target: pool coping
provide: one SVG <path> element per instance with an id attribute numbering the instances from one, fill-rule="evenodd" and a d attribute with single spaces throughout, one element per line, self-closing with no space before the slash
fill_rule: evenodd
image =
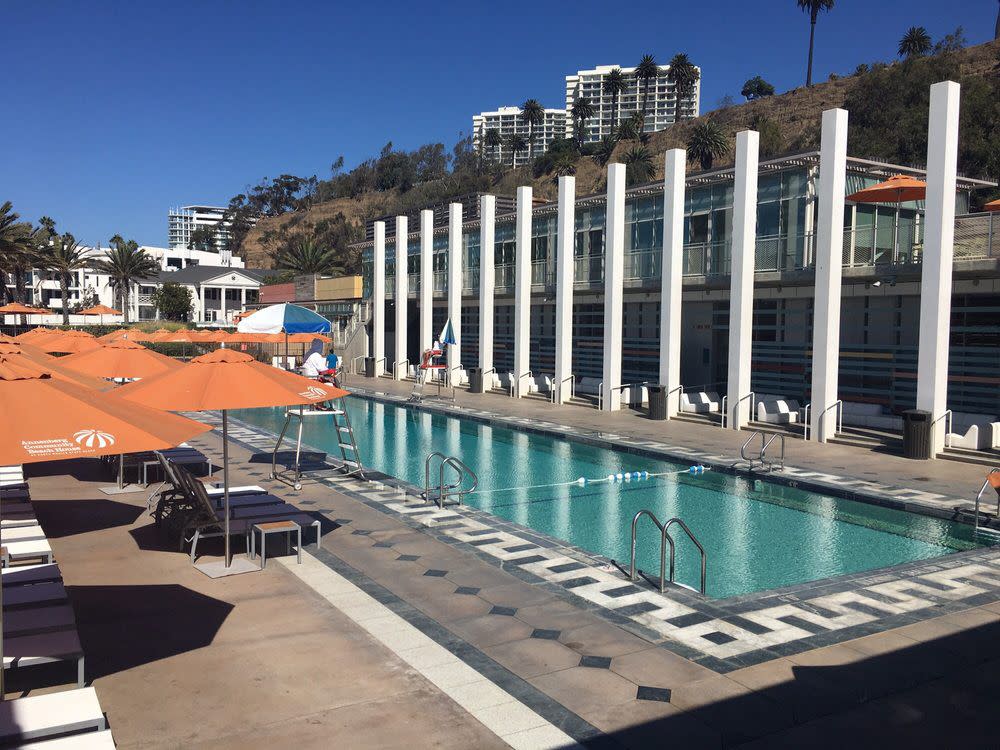
<path id="1" fill-rule="evenodd" d="M 640 581 L 632 585 L 608 559 L 467 505 L 442 508 L 424 501 L 419 487 L 368 468 L 366 481 L 339 474 L 318 478 L 344 494 L 452 546 L 469 553 L 645 639 L 715 671 L 721 673 L 1000 600 L 1000 550 L 989 547 L 951 553 L 944 556 L 722 599 L 711 599 L 674 585 L 663 594 Z M 229 436 L 251 450 L 272 449 L 276 435 L 233 417 Z M 659 452 L 645 444 L 633 452 L 682 462 L 699 456 L 697 450 L 681 456 Z M 544 430 L 536 419 L 529 431 L 580 438 L 573 429 Z M 517 419 L 480 417 L 477 421 L 525 429 Z M 622 446 L 601 433 L 591 444 L 622 450 Z M 417 408 L 475 419 L 466 409 Z M 410 406 L 403 398 L 380 393 L 386 403 Z M 904 509 L 896 497 L 880 505 Z M 331 470 L 338 464 L 326 461 Z M 858 499 L 842 492 L 838 496 Z"/>

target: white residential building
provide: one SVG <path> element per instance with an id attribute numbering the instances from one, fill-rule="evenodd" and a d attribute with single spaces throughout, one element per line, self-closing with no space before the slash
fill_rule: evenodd
<path id="1" fill-rule="evenodd" d="M 212 226 L 216 228 L 215 237 L 215 249 L 224 256 L 228 252 L 227 247 L 230 236 L 228 229 L 230 222 L 222 222 L 226 208 L 221 207 L 198 205 L 190 205 L 177 208 L 171 208 L 168 213 L 168 243 L 171 249 L 187 249 L 193 232 L 197 229 L 206 226 Z"/>
<path id="2" fill-rule="evenodd" d="M 584 142 L 595 142 L 612 133 L 617 123 L 642 109 L 644 83 L 634 76 L 635 67 L 621 67 L 626 79 L 626 89 L 615 99 L 610 92 L 605 91 L 605 81 L 613 69 L 620 67 L 607 65 L 566 76 L 566 96 L 567 134 L 573 135 L 575 126 L 571 113 L 574 102 L 580 98 L 587 98 L 595 109 L 595 115 L 584 123 Z M 675 84 L 669 80 L 670 65 L 661 65 L 659 75 L 655 81 L 650 81 L 646 106 L 645 132 L 661 131 L 674 122 L 677 114 L 677 104 L 675 96 Z M 700 109 L 700 77 L 691 94 L 681 100 L 681 119 L 698 117 Z"/>
<path id="3" fill-rule="evenodd" d="M 501 146 L 489 150 L 486 155 L 504 164 L 509 164 L 512 156 L 509 147 L 510 137 L 515 134 L 522 136 L 527 143 L 529 136 L 529 125 L 521 120 L 522 111 L 520 107 L 502 107 L 495 111 L 482 113 L 473 116 L 473 134 L 474 146 L 478 149 L 488 130 L 497 130 L 501 139 Z M 534 157 L 543 153 L 554 139 L 560 139 L 567 136 L 568 121 L 566 109 L 545 109 L 544 122 L 534 127 L 534 141 L 532 146 L 513 155 L 514 165 L 519 166 L 526 164 Z"/>
<path id="4" fill-rule="evenodd" d="M 191 293 L 193 304 L 191 321 L 200 324 L 232 324 L 234 316 L 243 311 L 250 305 L 257 305 L 259 298 L 259 291 L 267 271 L 257 269 L 237 268 L 224 266 L 192 265 L 180 270 L 161 272 L 158 277 L 138 284 L 132 296 L 130 314 L 131 320 L 152 320 L 157 318 L 157 312 L 152 300 L 153 292 L 164 283 L 176 283 L 187 287 Z"/>

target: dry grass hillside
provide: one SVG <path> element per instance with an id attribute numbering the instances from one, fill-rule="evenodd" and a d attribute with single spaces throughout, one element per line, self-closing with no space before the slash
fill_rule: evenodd
<path id="1" fill-rule="evenodd" d="M 647 145 L 657 166 L 657 178 L 662 174 L 662 155 L 667 149 L 684 147 L 690 130 L 696 122 L 711 120 L 730 138 L 760 117 L 770 121 L 775 136 L 772 140 L 772 154 L 762 145 L 762 157 L 818 148 L 821 114 L 823 110 L 842 106 L 867 74 L 838 78 L 770 97 L 709 112 L 694 120 L 684 121 L 665 130 L 650 135 Z M 282 227 L 290 229 L 299 224 L 315 223 L 340 214 L 359 227 L 370 218 L 409 210 L 420 197 L 411 191 L 404 195 L 394 191 L 367 193 L 356 199 L 340 199 L 315 205 L 306 211 L 295 212 L 261 221 L 246 239 L 243 251 L 249 266 L 270 267 L 270 260 L 260 240 L 263 236 Z M 952 53 L 962 75 L 1000 80 L 1000 41 L 994 41 Z M 504 195 L 513 195 L 517 186 L 531 184 L 537 198 L 554 200 L 556 196 L 556 178 L 551 175 L 534 177 L 528 167 L 506 172 L 493 186 L 492 191 Z M 605 170 L 589 157 L 581 157 L 576 164 L 577 191 L 580 195 L 599 192 L 605 188 Z M 729 166 L 732 156 L 716 161 L 715 167 Z M 622 142 L 616 150 L 616 155 L 630 147 L 630 142 Z M 691 163 L 688 170 L 700 170 L 699 164 Z"/>

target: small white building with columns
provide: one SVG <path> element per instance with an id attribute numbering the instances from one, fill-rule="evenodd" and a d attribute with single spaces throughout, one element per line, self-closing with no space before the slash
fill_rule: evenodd
<path id="1" fill-rule="evenodd" d="M 152 297 L 156 288 L 166 283 L 176 283 L 188 288 L 192 295 L 193 307 L 191 321 L 200 324 L 232 324 L 234 316 L 258 302 L 259 291 L 267 271 L 257 269 L 235 268 L 220 266 L 193 265 L 179 270 L 161 272 L 158 277 L 139 284 L 137 290 L 132 296 L 132 320 L 156 320 L 156 311 Z"/>
<path id="2" fill-rule="evenodd" d="M 906 410 L 927 411 L 937 453 L 955 440 L 990 449 L 1000 436 L 1000 270 L 1000 221 L 969 210 L 972 191 L 993 183 L 959 177 L 956 168 L 959 85 L 945 81 L 932 87 L 926 171 L 847 155 L 848 112 L 834 109 L 823 114 L 821 149 L 768 160 L 759 159 L 757 132 L 737 133 L 734 166 L 690 173 L 683 150 L 665 154 L 662 181 L 628 187 L 624 165 L 610 164 L 604 192 L 576 197 L 574 177 L 560 178 L 557 201 L 538 205 L 530 187 L 518 188 L 515 211 L 496 216 L 491 196 L 483 197 L 478 219 L 437 228 L 425 220 L 387 250 L 383 226 L 363 245 L 365 292 L 373 301 L 376 351 L 399 377 L 411 376 L 430 331 L 436 333 L 450 316 L 459 339 L 448 366 L 454 383 L 475 367 L 515 398 L 541 393 L 559 402 L 586 395 L 601 410 L 615 410 L 642 403 L 651 384 L 665 386 L 668 418 L 683 412 L 735 430 L 762 421 L 823 442 L 852 426 L 899 434 Z M 897 205 L 853 203 L 846 197 L 899 173 L 927 181 L 926 200 Z M 407 285 L 394 282 L 405 254 Z M 386 314 L 400 304 L 413 308 L 408 314 Z"/>

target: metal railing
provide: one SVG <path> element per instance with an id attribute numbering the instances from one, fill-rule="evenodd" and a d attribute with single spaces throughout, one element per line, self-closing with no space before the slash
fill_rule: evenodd
<path id="1" fill-rule="evenodd" d="M 495 375 L 497 372 L 496 367 L 492 367 L 482 372 L 483 383 L 484 393 L 487 389 L 486 386 L 486 375 Z M 492 390 L 492 377 L 490 381 L 491 383 L 490 387 L 488 390 Z"/>
<path id="2" fill-rule="evenodd" d="M 748 397 L 751 401 L 750 405 L 751 409 L 751 419 L 753 419 L 756 408 L 756 393 L 752 391 L 747 394 L 740 397 L 733 405 L 732 413 L 733 417 L 729 421 L 730 425 L 734 421 L 739 407 Z M 720 413 L 721 417 L 720 426 L 724 428 L 727 426 L 727 420 L 729 416 L 727 405 L 728 395 L 723 395 Z"/>
<path id="3" fill-rule="evenodd" d="M 653 512 L 647 509 L 642 509 L 632 519 L 631 530 L 630 563 L 629 577 L 634 583 L 637 579 L 636 556 L 637 524 L 641 517 L 645 516 L 649 517 L 659 530 L 661 535 L 659 589 L 662 594 L 665 590 L 666 582 L 691 589 L 691 587 L 676 582 L 675 573 L 675 543 L 669 532 L 669 528 L 675 524 L 679 525 L 699 551 L 701 560 L 700 583 L 699 592 L 704 595 L 706 591 L 707 563 L 707 556 L 703 547 L 685 523 L 679 518 L 675 517 L 661 524 Z M 668 543 L 670 548 L 669 565 L 669 578 L 666 574 L 666 551 Z"/>
<path id="4" fill-rule="evenodd" d="M 575 397 L 575 374 L 570 374 L 557 383 L 553 382 L 550 394 L 550 402 L 554 404 L 556 403 L 557 393 L 561 404 L 562 399 L 562 387 L 568 380 L 571 384 L 571 389 L 570 398 Z"/>
<path id="5" fill-rule="evenodd" d="M 519 398 L 520 396 L 520 381 L 527 377 L 533 377 L 532 371 L 528 369 L 528 371 L 518 376 L 515 381 L 513 372 L 511 372 L 510 397 L 513 398 L 516 389 Z"/>
<path id="6" fill-rule="evenodd" d="M 474 471 L 458 458 L 437 451 L 430 453 L 425 461 L 425 479 L 423 496 L 426 501 L 435 501 L 439 508 L 444 508 L 446 504 L 461 504 L 463 496 L 473 493 L 478 487 L 479 481 Z M 432 496 L 430 480 L 431 464 L 436 457 L 441 459 L 438 469 L 438 477 L 437 494 Z M 457 478 L 455 482 L 450 484 L 446 483 L 445 478 L 446 467 L 450 468 L 455 471 Z M 463 487 L 463 483 L 466 477 L 471 477 L 472 483 L 471 487 Z M 457 498 L 454 503 L 447 503 L 449 497 Z"/>
<path id="7" fill-rule="evenodd" d="M 356 363 L 358 360 L 362 360 L 367 359 L 367 355 L 359 355 L 352 358 L 351 363 L 351 375 L 357 375 Z"/>
<path id="8" fill-rule="evenodd" d="M 670 417 L 670 399 L 673 393 L 679 392 L 677 413 L 680 413 L 681 401 L 681 396 L 684 392 L 684 385 L 679 385 L 669 390 L 665 393 L 666 411 L 668 421 Z"/>
<path id="9" fill-rule="evenodd" d="M 409 359 L 403 359 L 405 360 L 400 360 L 393 363 L 392 376 L 395 380 L 397 375 L 399 366 L 401 364 L 409 366 Z M 408 372 L 403 375 L 404 376 L 400 379 L 404 379 L 408 376 Z"/>
<path id="10" fill-rule="evenodd" d="M 980 505 L 981 499 L 988 487 L 992 486 L 991 476 L 996 473 L 1000 473 L 1000 468 L 992 468 L 977 495 L 975 503 L 975 510 L 974 529 L 979 530 Z M 997 495 L 997 508 L 996 517 L 1000 519 L 1000 487 L 994 487 Z"/>
<path id="11" fill-rule="evenodd" d="M 609 390 L 609 398 L 611 398 L 616 391 L 620 392 L 635 387 L 641 388 L 649 384 L 649 381 L 644 381 L 637 383 L 629 383 L 611 387 Z M 604 401 L 603 380 L 598 390 L 598 410 L 602 410 Z M 630 406 L 632 402 L 630 397 Z"/>
<path id="12" fill-rule="evenodd" d="M 379 365 L 382 364 L 387 365 L 388 361 L 387 357 L 382 357 L 374 360 L 374 376 L 379 378 Z"/>
<path id="13" fill-rule="evenodd" d="M 780 433 L 773 433 L 766 437 L 764 432 L 756 429 L 741 446 L 740 451 L 741 459 L 747 462 L 749 471 L 753 471 L 755 462 L 759 462 L 762 468 L 766 468 L 767 471 L 773 471 L 775 467 L 775 462 L 768 461 L 766 457 L 767 450 L 776 438 L 780 441 L 781 452 L 777 464 L 779 469 L 784 469 L 785 447 L 785 436 Z M 761 442 L 761 447 L 756 457 L 748 456 L 746 452 L 753 440 L 759 437 Z"/>
<path id="14" fill-rule="evenodd" d="M 951 448 L 953 440 L 952 436 L 953 424 L 953 413 L 950 408 L 932 421 L 930 426 L 932 433 L 931 437 L 933 441 L 933 432 L 938 422 L 945 419 L 945 439 L 944 443 L 946 448 Z"/>

